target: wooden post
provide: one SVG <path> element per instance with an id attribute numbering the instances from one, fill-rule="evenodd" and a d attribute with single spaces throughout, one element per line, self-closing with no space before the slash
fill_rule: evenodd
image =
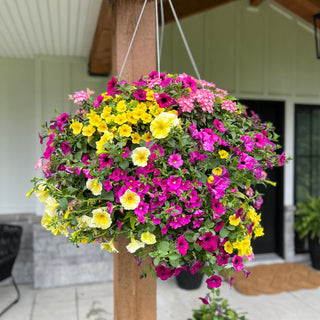
<path id="1" fill-rule="evenodd" d="M 144 269 L 144 265 L 138 267 L 133 255 L 128 253 L 126 247 L 128 241 L 121 237 L 116 245 L 120 253 L 114 255 L 114 320 L 156 320 L 156 280 L 152 278 L 151 274 L 148 274 L 147 278 L 140 279 L 141 274 Z M 147 4 L 143 15 L 129 56 L 124 70 L 121 77 L 128 82 L 139 80 L 140 76 L 148 74 L 155 69 L 156 52 L 155 47 L 155 2 L 149 0 Z M 119 75 L 125 57 L 139 16 L 144 2 L 140 0 L 114 0 L 112 16 L 113 16 L 112 71 L 112 75 Z M 150 264 L 150 260 L 146 262 Z"/>

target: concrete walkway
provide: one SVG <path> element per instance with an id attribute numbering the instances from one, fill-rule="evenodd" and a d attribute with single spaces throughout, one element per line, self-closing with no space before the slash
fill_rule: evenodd
<path id="1" fill-rule="evenodd" d="M 4 314 L 1 320 L 113 320 L 113 282 L 105 282 L 104 283 L 79 285 L 46 289 L 33 289 L 32 285 L 19 285 L 21 296 L 20 301 Z M 303 290 L 292 292 L 285 292 L 275 295 L 248 296 L 238 293 L 235 288 L 230 289 L 228 283 L 222 283 L 221 296 L 228 299 L 232 308 L 239 312 L 246 312 L 248 320 L 291 320 L 320 319 L 320 288 L 313 290 Z M 192 316 L 192 309 L 198 308 L 201 303 L 198 297 L 205 296 L 208 291 L 204 282 L 200 289 L 189 291 L 178 288 L 175 279 L 164 281 L 158 280 L 157 286 L 157 320 L 186 320 Z M 3 283 L 0 288 L 0 308 L 5 305 L 9 298 L 14 296 L 13 288 Z"/>

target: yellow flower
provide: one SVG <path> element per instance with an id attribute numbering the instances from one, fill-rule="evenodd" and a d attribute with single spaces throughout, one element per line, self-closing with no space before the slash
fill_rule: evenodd
<path id="1" fill-rule="evenodd" d="M 34 191 L 36 189 L 32 188 L 26 195 L 26 197 L 30 198 L 30 197 Z"/>
<path id="2" fill-rule="evenodd" d="M 104 145 L 109 141 L 113 139 L 113 134 L 111 132 L 107 131 L 106 131 L 100 139 L 100 140 L 96 142 L 96 145 L 97 153 L 100 153 L 104 151 Z"/>
<path id="3" fill-rule="evenodd" d="M 154 99 L 154 94 L 152 90 L 150 89 L 146 89 L 147 94 L 146 95 L 146 100 L 153 101 Z"/>
<path id="4" fill-rule="evenodd" d="M 42 217 L 41 221 L 41 225 L 47 229 L 48 230 L 49 230 L 51 226 L 50 226 L 54 218 L 55 217 L 52 217 L 45 212 Z"/>
<path id="5" fill-rule="evenodd" d="M 140 196 L 136 193 L 128 189 L 120 198 L 120 202 L 126 211 L 127 210 L 132 210 L 136 209 L 139 205 L 140 201 Z"/>
<path id="6" fill-rule="evenodd" d="M 101 115 L 101 118 L 105 119 L 109 116 L 110 116 L 112 109 L 111 107 L 107 106 L 105 106 Z"/>
<path id="7" fill-rule="evenodd" d="M 84 136 L 88 136 L 89 137 L 93 135 L 96 130 L 96 128 L 94 126 L 90 125 L 83 127 L 82 132 L 82 133 Z"/>
<path id="8" fill-rule="evenodd" d="M 95 224 L 97 228 L 105 229 L 108 229 L 110 226 L 112 222 L 111 217 L 107 210 L 107 208 L 102 208 L 94 209 L 92 212 L 93 216 L 93 220 L 94 226 Z"/>
<path id="9" fill-rule="evenodd" d="M 103 101 L 108 101 L 106 100 L 112 99 L 112 96 L 108 95 L 106 91 L 105 93 L 103 93 L 100 95 L 104 98 Z"/>
<path id="10" fill-rule="evenodd" d="M 151 132 L 153 136 L 157 139 L 162 139 L 168 136 L 168 135 L 170 131 L 173 126 L 177 126 L 179 123 L 179 121 L 176 115 L 170 113 L 164 112 L 159 115 L 151 122 L 150 127 Z"/>
<path id="11" fill-rule="evenodd" d="M 125 100 L 122 100 L 118 102 L 116 108 L 117 111 L 120 112 L 125 112 L 126 110 L 127 109 Z"/>
<path id="12" fill-rule="evenodd" d="M 62 234 L 65 235 L 67 238 L 69 234 L 68 233 L 68 227 L 69 223 L 64 224 L 58 223 L 57 225 L 57 229 L 61 235 Z"/>
<path id="13" fill-rule="evenodd" d="M 102 133 L 108 131 L 108 127 L 105 121 L 101 121 L 98 126 L 97 129 L 99 133 Z"/>
<path id="14" fill-rule="evenodd" d="M 131 135 L 132 129 L 129 125 L 125 124 L 121 125 L 123 126 L 120 126 L 118 130 L 120 135 L 122 136 L 129 137 Z"/>
<path id="15" fill-rule="evenodd" d="M 37 186 L 37 190 L 34 192 L 36 196 L 37 196 L 39 201 L 44 203 L 50 196 L 49 194 L 49 190 L 46 190 L 46 186 L 44 184 L 40 184 Z"/>
<path id="16" fill-rule="evenodd" d="M 229 155 L 227 151 L 223 150 L 221 150 L 217 153 L 219 153 L 221 159 L 225 159 L 228 158 L 228 154 Z"/>
<path id="17" fill-rule="evenodd" d="M 97 127 L 98 127 L 102 119 L 101 119 L 99 115 L 94 115 L 96 116 L 92 116 L 89 121 L 90 123 L 90 125 Z"/>
<path id="18" fill-rule="evenodd" d="M 264 235 L 264 229 L 261 227 L 254 229 L 255 238 L 258 237 L 260 237 Z"/>
<path id="19" fill-rule="evenodd" d="M 132 143 L 137 144 L 139 143 L 141 138 L 138 132 L 136 132 L 132 134 L 131 133 Z"/>
<path id="20" fill-rule="evenodd" d="M 142 233 L 141 237 L 141 241 L 146 244 L 152 244 L 156 243 L 156 239 L 155 235 L 151 233 L 148 231 L 143 233 Z"/>
<path id="21" fill-rule="evenodd" d="M 144 124 L 146 124 L 152 121 L 152 116 L 150 114 L 146 113 L 144 113 L 141 118 L 141 120 L 142 120 Z"/>
<path id="22" fill-rule="evenodd" d="M 154 104 L 151 108 L 150 106 L 150 111 L 153 116 L 156 117 L 163 112 L 163 109 L 159 108 L 158 104 Z"/>
<path id="23" fill-rule="evenodd" d="M 233 247 L 231 242 L 229 241 L 227 241 L 224 245 L 224 249 L 227 253 L 232 254 L 233 251 Z"/>
<path id="24" fill-rule="evenodd" d="M 52 197 L 50 196 L 46 199 L 45 204 L 45 211 L 48 215 L 52 217 L 56 215 L 56 211 L 59 206 L 59 203 Z"/>
<path id="25" fill-rule="evenodd" d="M 212 168 L 212 172 L 215 176 L 216 175 L 220 176 L 222 173 L 222 168 L 221 167 L 217 167 L 213 169 Z"/>
<path id="26" fill-rule="evenodd" d="M 132 237 L 131 236 L 131 241 L 129 245 L 126 246 L 127 250 L 131 253 L 133 253 L 137 251 L 139 249 L 144 247 L 145 245 L 145 244 L 138 240 L 136 240 Z"/>
<path id="27" fill-rule="evenodd" d="M 148 132 L 144 134 L 141 136 L 141 140 L 142 139 L 147 142 L 153 140 L 153 138 L 150 132 Z"/>
<path id="28" fill-rule="evenodd" d="M 239 225 L 241 219 L 240 218 L 239 216 L 237 219 L 235 214 L 229 217 L 229 221 L 230 225 L 237 226 Z"/>
<path id="29" fill-rule="evenodd" d="M 105 118 L 105 121 L 108 123 L 110 123 L 114 121 L 115 117 L 116 116 L 111 114 Z"/>
<path id="30" fill-rule="evenodd" d="M 144 103 L 142 102 L 138 104 L 136 108 L 137 108 L 137 110 L 144 112 L 147 110 L 147 105 Z"/>
<path id="31" fill-rule="evenodd" d="M 106 250 L 113 253 L 117 253 L 119 252 L 115 247 L 113 243 L 114 243 L 114 238 L 112 238 L 112 240 L 108 243 L 101 243 L 101 248 L 102 250 Z"/>
<path id="32" fill-rule="evenodd" d="M 127 119 L 125 114 L 123 113 L 121 114 L 117 114 L 119 115 L 115 116 L 114 121 L 116 124 L 120 125 L 128 121 L 127 120 Z"/>
<path id="33" fill-rule="evenodd" d="M 97 115 L 97 113 L 91 109 L 89 114 L 87 114 L 87 116 L 89 119 Z"/>
<path id="34" fill-rule="evenodd" d="M 138 119 L 134 116 L 134 112 L 128 112 L 126 113 L 127 121 L 132 124 L 137 124 L 139 119 Z"/>
<path id="35" fill-rule="evenodd" d="M 98 179 L 88 179 L 86 183 L 87 190 L 88 188 L 95 196 L 100 195 L 102 190 L 102 186 L 101 181 L 100 183 Z"/>
<path id="36" fill-rule="evenodd" d="M 133 164 L 140 167 L 144 167 L 148 165 L 147 164 L 148 158 L 150 154 L 150 150 L 148 148 L 144 147 L 138 147 L 132 151 L 131 157 L 132 157 Z"/>
<path id="37" fill-rule="evenodd" d="M 70 127 L 73 131 L 74 136 L 75 135 L 79 135 L 81 132 L 83 125 L 83 124 L 78 122 L 74 122 L 73 118 L 72 120 L 72 125 L 71 123 Z"/>
<path id="38" fill-rule="evenodd" d="M 214 177 L 213 176 L 209 176 L 207 179 L 207 181 L 210 185 L 211 184 L 214 182 Z"/>

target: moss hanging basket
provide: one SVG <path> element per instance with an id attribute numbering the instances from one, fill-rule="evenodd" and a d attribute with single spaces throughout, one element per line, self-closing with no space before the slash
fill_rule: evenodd
<path id="1" fill-rule="evenodd" d="M 252 238 L 264 235 L 258 211 L 262 203 L 262 197 L 255 189 L 256 185 L 268 183 L 266 169 L 283 165 L 286 156 L 277 154 L 277 139 L 271 124 L 263 124 L 255 114 L 251 114 L 224 90 L 218 89 L 213 83 L 197 80 L 185 74 L 175 75 L 152 73 L 131 84 L 113 78 L 108 84 L 107 91 L 93 99 L 93 92 L 88 89 L 68 96 L 78 106 L 73 115 L 63 113 L 44 127 L 45 131 L 40 138 L 46 149 L 35 166 L 42 169 L 44 177 L 33 179 L 34 186 L 32 190 L 45 205 L 42 225 L 56 235 L 64 234 L 73 243 L 100 243 L 102 249 L 117 253 L 115 242 L 120 234 L 130 241 L 126 249 L 140 261 L 148 254 L 152 259 L 152 273 L 164 280 L 190 267 L 191 272 L 201 271 L 208 276 L 207 285 L 212 289 L 219 287 L 222 281 L 218 273 L 227 269 L 231 272 L 242 270 L 244 259 L 252 259 L 253 255 L 251 244 Z"/>

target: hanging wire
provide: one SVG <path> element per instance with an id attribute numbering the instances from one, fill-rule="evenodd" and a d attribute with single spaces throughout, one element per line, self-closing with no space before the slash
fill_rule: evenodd
<path id="1" fill-rule="evenodd" d="M 128 50 L 123 63 L 119 74 L 119 79 L 121 79 L 121 76 L 126 63 L 132 46 L 134 39 L 136 35 L 136 33 L 138 29 L 141 19 L 142 16 L 146 5 L 148 0 L 145 0 L 144 4 L 143 6 L 139 17 L 133 34 Z"/>
<path id="2" fill-rule="evenodd" d="M 186 39 L 185 37 L 179 21 L 174 8 L 172 4 L 171 0 L 168 0 L 169 3 L 174 17 L 181 35 L 183 41 L 186 49 L 187 51 L 192 64 L 197 77 L 198 77 L 199 81 L 201 78 L 198 69 L 194 60 L 191 52 Z"/>
<path id="3" fill-rule="evenodd" d="M 159 25 L 158 8 L 158 4 L 157 0 L 155 0 L 155 13 L 156 17 L 155 21 L 156 25 L 156 41 L 157 59 L 157 66 L 158 76 L 160 79 L 160 54 L 159 37 L 159 28 L 158 23 Z"/>
<path id="4" fill-rule="evenodd" d="M 160 0 L 160 4 L 161 18 L 161 30 L 160 47 L 160 58 L 161 60 L 162 52 L 163 43 L 164 31 L 164 13 L 163 4 L 163 0 Z"/>

